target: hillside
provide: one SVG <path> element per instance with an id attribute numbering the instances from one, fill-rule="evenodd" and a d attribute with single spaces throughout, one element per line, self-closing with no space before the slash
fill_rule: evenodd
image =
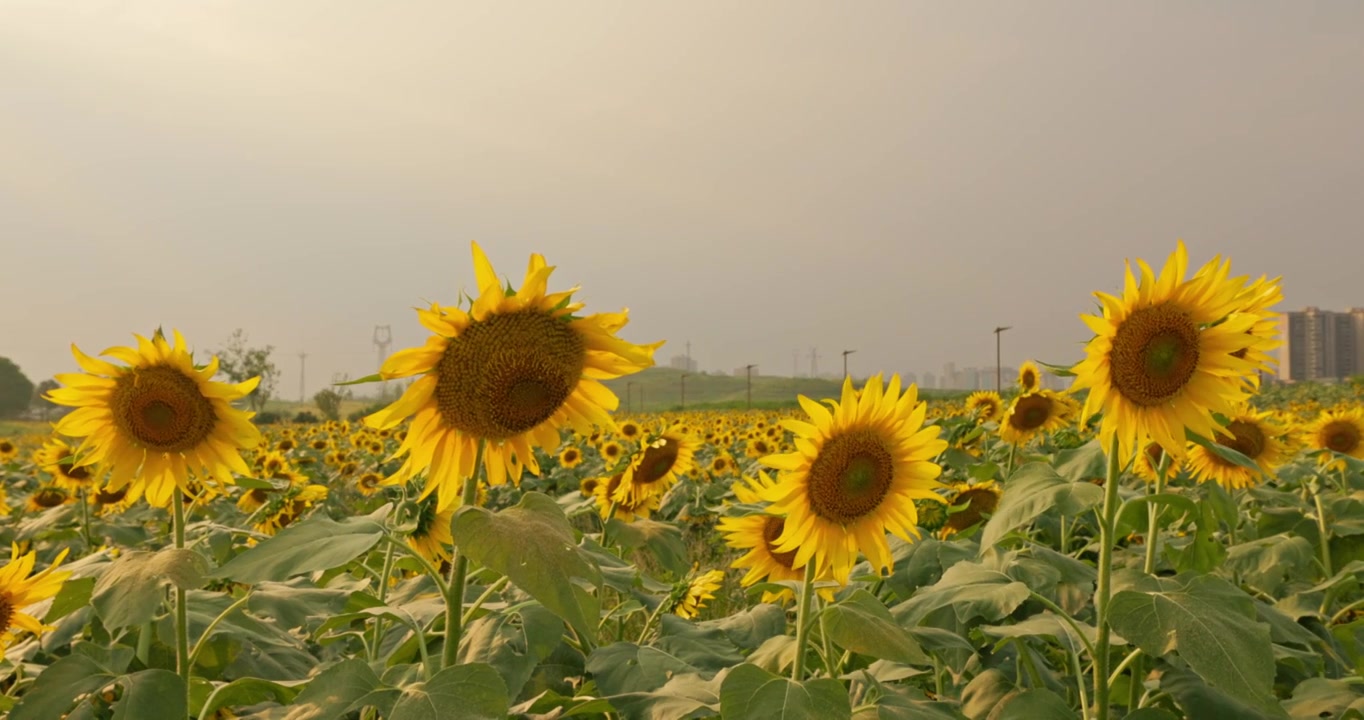
<path id="1" fill-rule="evenodd" d="M 655 412 L 680 409 L 682 403 L 681 390 L 681 370 L 655 367 L 625 378 L 605 382 L 621 399 L 621 411 L 626 410 L 627 388 L 631 398 L 630 409 L 636 412 L 641 410 L 641 396 L 645 412 Z M 754 407 L 772 408 L 796 406 L 799 394 L 817 398 L 837 398 L 841 391 L 841 382 L 829 379 L 756 376 L 752 380 L 752 402 Z M 746 404 L 746 379 L 742 376 L 691 374 L 686 378 L 686 408 L 744 408 Z M 921 393 L 927 397 L 953 397 L 963 394 L 957 391 L 928 391 Z"/>

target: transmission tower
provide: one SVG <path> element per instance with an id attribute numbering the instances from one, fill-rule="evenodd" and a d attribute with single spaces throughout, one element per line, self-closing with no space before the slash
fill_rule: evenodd
<path id="1" fill-rule="evenodd" d="M 793 371 L 792 378 L 799 377 L 799 373 L 798 368 L 800 351 L 797 349 L 792 351 L 793 367 Z"/>
<path id="2" fill-rule="evenodd" d="M 376 325 L 374 330 L 373 339 L 373 343 L 377 350 L 378 364 L 376 369 L 381 369 L 384 362 L 388 356 L 390 347 L 392 343 L 391 332 L 391 327 L 388 325 Z M 380 391 L 381 393 L 381 399 L 386 399 L 388 395 L 388 382 L 385 378 L 382 383 Z"/>
<path id="3" fill-rule="evenodd" d="M 300 403 L 305 402 L 305 365 L 307 354 L 306 352 L 299 352 L 300 364 Z"/>

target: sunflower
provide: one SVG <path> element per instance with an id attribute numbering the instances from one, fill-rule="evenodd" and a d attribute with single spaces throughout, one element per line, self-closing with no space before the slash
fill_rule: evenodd
<path id="1" fill-rule="evenodd" d="M 101 516 L 116 516 L 128 510 L 141 498 L 140 492 L 141 488 L 137 486 L 125 486 L 116 490 L 104 489 L 97 490 L 89 496 L 89 500 L 97 509 L 97 514 Z"/>
<path id="2" fill-rule="evenodd" d="M 520 478 L 523 467 L 540 472 L 533 448 L 558 448 L 561 428 L 569 425 L 588 433 L 594 425 L 615 428 L 609 413 L 618 406 L 618 397 L 599 381 L 624 376 L 652 366 L 654 352 L 662 343 L 635 346 L 613 335 L 628 322 L 626 311 L 579 317 L 574 315 L 583 305 L 572 301 L 573 290 L 546 295 L 547 282 L 552 270 L 538 253 L 532 255 L 522 286 L 514 292 L 506 291 L 480 247 L 474 243 L 473 256 L 479 294 L 468 310 L 433 304 L 429 310 L 417 310 L 421 323 L 435 334 L 422 347 L 398 351 L 382 365 L 381 374 L 386 380 L 421 375 L 394 404 L 365 418 L 376 429 L 392 428 L 412 416 L 409 434 L 394 456 L 408 456 L 390 482 L 401 482 L 426 469 L 425 495 L 437 489 L 441 509 L 451 507 L 460 496 L 462 479 L 473 474 L 479 444 L 486 442 L 483 458 L 489 484 L 496 485 Z"/>
<path id="3" fill-rule="evenodd" d="M 731 563 L 731 567 L 748 571 L 741 580 L 741 587 L 749 587 L 761 581 L 803 581 L 804 571 L 793 568 L 795 551 L 780 552 L 775 549 L 774 542 L 784 529 L 785 519 L 775 515 L 758 514 L 739 517 L 722 517 L 718 522 L 717 527 L 729 547 L 749 551 Z M 764 591 L 760 602 L 767 603 L 782 603 L 795 597 L 791 590 L 784 589 L 779 591 Z M 819 588 L 820 596 L 827 600 L 832 600 L 833 594 L 831 587 Z M 825 575 L 816 580 L 826 580 L 831 579 Z M 742 485 L 736 483 L 736 493 Z"/>
<path id="4" fill-rule="evenodd" d="M 1021 444 L 1026 443 L 1038 434 L 1050 432 L 1068 425 L 1078 408 L 1074 400 L 1065 395 L 1048 390 L 1040 390 L 1020 395 L 1013 400 L 1000 425 L 1000 437 L 1007 442 Z"/>
<path id="5" fill-rule="evenodd" d="M 584 478 L 580 483 L 579 492 L 584 497 L 589 497 L 595 494 L 596 489 L 600 483 L 600 479 L 595 477 Z"/>
<path id="6" fill-rule="evenodd" d="M 408 545 L 425 558 L 436 565 L 451 558 L 452 554 L 448 548 L 454 545 L 451 530 L 451 524 L 457 505 L 440 512 L 437 507 L 437 498 L 429 498 L 418 503 L 417 524 L 407 539 Z"/>
<path id="7" fill-rule="evenodd" d="M 751 458 L 757 459 L 777 452 L 777 448 L 766 437 L 756 437 L 747 442 L 745 448 L 745 455 Z"/>
<path id="8" fill-rule="evenodd" d="M 949 515 L 949 505 L 943 500 L 918 499 L 914 501 L 917 514 L 917 523 L 919 527 L 930 532 L 937 531 L 946 525 Z"/>
<path id="9" fill-rule="evenodd" d="M 1074 390 L 1089 388 L 1081 421 L 1102 411 L 1100 438 L 1106 450 L 1116 441 L 1120 463 L 1126 464 L 1149 438 L 1176 457 L 1183 457 L 1186 447 L 1185 430 L 1213 438 L 1218 426 L 1213 414 L 1230 415 L 1246 395 L 1244 377 L 1263 367 L 1233 354 L 1258 342 L 1248 332 L 1262 317 L 1255 313 L 1237 312 L 1242 284 L 1228 278 L 1230 263 L 1214 258 L 1186 282 L 1187 252 L 1181 240 L 1157 279 L 1148 264 L 1138 259 L 1141 277 L 1139 284 L 1128 265 L 1122 298 L 1096 291 L 1103 308 L 1102 316 L 1080 316 L 1097 335 L 1086 345 L 1086 358 L 1075 366 Z"/>
<path id="10" fill-rule="evenodd" d="M 85 466 L 78 467 L 74 465 L 75 458 L 73 449 L 60 438 L 54 437 L 48 439 L 35 455 L 37 465 L 51 475 L 55 484 L 73 492 L 89 490 L 98 485 L 97 476 L 92 473 L 92 468 Z"/>
<path id="11" fill-rule="evenodd" d="M 996 510 L 1002 491 L 994 480 L 975 485 L 959 484 L 953 486 L 953 493 L 949 500 L 951 508 L 941 531 L 944 537 L 967 530 L 984 520 Z"/>
<path id="12" fill-rule="evenodd" d="M 559 453 L 558 459 L 561 466 L 568 469 L 574 468 L 582 463 L 583 457 L 580 449 L 575 446 L 569 446 Z"/>
<path id="13" fill-rule="evenodd" d="M 323 485 L 309 484 L 292 486 L 281 492 L 272 494 L 271 499 L 264 506 L 260 520 L 255 524 L 254 529 L 259 533 L 272 536 L 298 519 L 317 502 L 325 500 L 329 490 Z"/>
<path id="14" fill-rule="evenodd" d="M 1196 444 L 1189 448 L 1187 463 L 1193 477 L 1202 482 L 1217 482 L 1228 490 L 1250 487 L 1265 475 L 1271 473 L 1288 459 L 1285 444 L 1279 439 L 1283 430 L 1270 422 L 1268 413 L 1256 411 L 1248 406 L 1243 406 L 1231 417 L 1228 425 L 1218 433 L 1214 441 L 1218 445 L 1235 450 L 1254 462 L 1260 470 L 1255 471 L 1224 459 L 1213 451 Z"/>
<path id="15" fill-rule="evenodd" d="M 711 460 L 707 468 L 710 473 L 715 476 L 722 476 L 731 473 L 735 468 L 734 460 L 727 454 L 723 453 L 717 453 Z"/>
<path id="16" fill-rule="evenodd" d="M 617 461 L 621 458 L 624 452 L 624 448 L 619 442 L 613 441 L 608 441 L 602 445 L 599 452 L 606 462 L 607 467 L 613 467 Z"/>
<path id="17" fill-rule="evenodd" d="M 1358 459 L 1364 459 L 1364 409 L 1354 408 L 1329 411 L 1323 413 L 1308 429 L 1310 447 L 1319 450 L 1328 450 Z M 1325 455 L 1322 462 L 1328 462 L 1332 459 Z"/>
<path id="18" fill-rule="evenodd" d="M 642 431 L 640 425 L 634 421 L 623 421 L 618 427 L 618 432 L 623 439 L 628 440 L 635 440 L 640 436 Z"/>
<path id="19" fill-rule="evenodd" d="M 695 470 L 694 454 L 699 448 L 699 442 L 688 433 L 676 427 L 663 433 L 652 441 L 644 445 L 634 456 L 625 472 L 625 479 L 615 491 L 614 500 L 639 504 L 645 496 L 661 496 L 679 477 Z"/>
<path id="20" fill-rule="evenodd" d="M 110 490 L 134 484 L 152 505 L 165 508 L 175 487 L 187 488 L 190 470 L 202 478 L 210 478 L 224 485 L 231 484 L 233 473 L 251 475 L 239 452 L 259 445 L 262 435 L 250 421 L 252 414 L 234 409 L 230 402 L 246 397 L 258 385 L 259 377 L 234 385 L 212 382 L 219 369 L 217 357 L 201 369 L 195 366 L 180 332 L 173 332 L 173 345 L 158 331 L 151 340 L 137 335 L 138 347 L 115 347 L 100 353 L 129 364 L 125 368 L 86 355 L 73 345 L 72 352 L 85 373 L 71 373 L 55 376 L 65 386 L 48 392 L 47 400 L 76 408 L 55 424 L 57 434 L 85 438 L 78 450 L 77 466 L 95 465 L 110 474 L 107 481 Z"/>
<path id="21" fill-rule="evenodd" d="M 21 555 L 18 545 L 12 545 L 11 558 L 0 571 L 0 657 L 4 657 L 2 652 L 14 642 L 14 628 L 38 634 L 49 628 L 44 626 L 34 617 L 23 611 L 30 606 L 55 596 L 71 573 L 56 570 L 67 555 L 67 550 L 63 549 L 51 565 L 36 574 L 32 574 L 35 563 L 35 554 L 31 551 Z"/>
<path id="22" fill-rule="evenodd" d="M 376 472 L 370 471 L 362 474 L 357 478 L 356 483 L 357 490 L 366 497 L 371 496 L 378 492 L 383 479 L 382 475 Z"/>
<path id="23" fill-rule="evenodd" d="M 632 522 L 636 517 L 647 519 L 660 505 L 662 495 L 655 493 L 639 497 L 631 497 L 627 494 L 623 500 L 615 499 L 622 495 L 621 490 L 625 472 L 613 474 L 609 479 L 599 478 L 593 490 L 601 517 L 607 519 L 612 516 L 624 522 Z M 613 503 L 615 507 L 614 516 L 611 510 Z"/>
<path id="24" fill-rule="evenodd" d="M 27 512 L 40 512 L 72 502 L 72 497 L 69 491 L 60 485 L 52 484 L 38 486 L 31 492 L 25 505 Z"/>
<path id="25" fill-rule="evenodd" d="M 18 446 L 12 441 L 5 438 L 0 438 L 0 462 L 7 462 L 18 456 Z"/>
<path id="26" fill-rule="evenodd" d="M 1270 307 L 1283 300 L 1279 277 L 1269 281 L 1263 276 L 1244 289 L 1238 299 L 1238 310 L 1258 316 L 1257 321 L 1245 332 L 1253 338 L 1253 344 L 1231 354 L 1235 357 L 1247 360 L 1262 368 L 1277 364 L 1277 360 L 1267 352 L 1281 346 L 1278 336 L 1280 314 L 1269 311 Z M 1249 386 L 1253 389 L 1259 388 L 1260 378 L 1257 371 L 1246 376 Z"/>
<path id="27" fill-rule="evenodd" d="M 1158 477 L 1159 466 L 1165 456 L 1165 452 L 1158 443 L 1147 442 L 1142 452 L 1137 454 L 1133 466 L 1133 473 L 1147 482 L 1155 483 Z M 1165 473 L 1167 480 L 1177 472 L 1178 468 L 1174 462 L 1167 462 Z"/>
<path id="28" fill-rule="evenodd" d="M 793 565 L 798 568 L 812 562 L 817 576 L 828 570 L 840 584 L 846 584 L 859 549 L 876 568 L 889 569 L 891 555 L 885 536 L 887 529 L 908 542 L 917 537 L 915 499 L 935 497 L 941 468 L 930 460 L 946 449 L 948 443 L 938 438 L 940 426 L 923 426 L 927 406 L 918 400 L 917 386 L 911 384 L 901 395 L 899 375 L 895 375 L 884 389 L 881 375 L 870 378 L 859 394 L 845 378 L 841 402 L 831 402 L 833 411 L 804 396 L 798 397 L 811 422 L 786 418 L 782 424 L 796 435 L 796 452 L 762 457 L 763 464 L 781 471 L 777 486 L 763 490 L 760 497 L 772 503 L 771 512 L 786 517 L 786 525 L 776 543 L 778 552 L 798 551 Z"/>
<path id="29" fill-rule="evenodd" d="M 724 580 L 724 572 L 720 570 L 712 570 L 691 578 L 681 598 L 673 609 L 676 615 L 686 619 L 694 619 L 705 605 L 705 601 L 714 598 L 714 592 L 720 588 Z"/>
<path id="30" fill-rule="evenodd" d="M 986 422 L 1000 419 L 1003 413 L 1003 401 L 999 394 L 993 391 L 979 391 L 971 394 L 966 401 L 966 408 L 968 412 L 974 414 L 979 422 Z"/>
<path id="31" fill-rule="evenodd" d="M 1041 382 L 1041 372 L 1038 366 L 1032 361 L 1025 361 L 1020 367 L 1018 372 L 1017 383 L 1021 391 L 1025 393 L 1031 392 L 1040 388 Z"/>

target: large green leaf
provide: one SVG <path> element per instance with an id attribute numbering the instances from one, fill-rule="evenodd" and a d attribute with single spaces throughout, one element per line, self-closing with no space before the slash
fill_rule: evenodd
<path id="1" fill-rule="evenodd" d="M 310 681 L 305 689 L 298 695 L 285 720 L 331 720 L 345 716 L 360 701 L 374 691 L 382 687 L 381 681 L 365 661 L 354 657 L 331 666 Z"/>
<path id="2" fill-rule="evenodd" d="M 787 678 L 775 675 L 755 665 L 744 663 L 732 669 L 723 680 L 720 693 L 721 717 L 725 720 L 851 720 L 851 704 L 846 690 L 839 680 L 824 678 L 797 683 Z"/>
<path id="3" fill-rule="evenodd" d="M 521 605 L 515 612 L 493 613 L 475 620 L 466 628 L 459 650 L 458 660 L 460 664 L 481 663 L 489 665 L 497 670 L 511 696 L 517 697 L 539 663 L 547 658 L 562 640 L 564 625 L 560 619 L 537 603 Z"/>
<path id="4" fill-rule="evenodd" d="M 117 677 L 93 659 L 83 654 L 74 653 L 58 660 L 42 672 L 28 689 L 8 716 L 9 720 L 52 720 L 63 717 L 76 703 L 76 698 L 87 693 L 95 692 Z"/>
<path id="5" fill-rule="evenodd" d="M 114 560 L 93 587 L 92 603 L 106 628 L 114 629 L 142 624 L 152 619 L 161 607 L 163 595 L 162 587 L 167 583 L 173 583 L 184 590 L 194 589 L 201 585 L 208 568 L 207 560 L 194 551 L 170 547 L 155 552 L 129 551 Z"/>
<path id="6" fill-rule="evenodd" d="M 989 716 L 989 720 L 1036 720 L 1041 717 L 1050 720 L 1065 720 L 1079 717 L 1060 696 L 1044 688 L 1031 688 L 1009 694 Z"/>
<path id="7" fill-rule="evenodd" d="M 884 605 L 877 597 L 862 589 L 857 589 L 849 597 L 829 606 L 823 611 L 821 621 L 832 642 L 845 649 L 871 657 L 909 664 L 930 664 L 931 660 L 927 657 L 914 639 L 898 624 Z"/>
<path id="8" fill-rule="evenodd" d="M 597 598 L 587 593 L 578 583 L 584 580 L 595 586 L 602 585 L 601 571 L 576 544 L 572 527 L 556 502 L 544 494 L 532 492 L 526 494 L 516 506 L 494 513 L 482 508 L 465 506 L 459 510 L 453 521 L 452 530 L 456 544 L 472 560 L 506 576 L 519 587 L 572 626 L 578 634 L 594 640 L 600 611 Z"/>
<path id="9" fill-rule="evenodd" d="M 334 568 L 350 562 L 373 547 L 383 536 L 384 526 L 372 517 L 354 517 L 336 521 L 319 514 L 288 527 L 256 546 L 244 551 L 213 572 L 211 576 L 249 584 L 266 581 L 283 581 L 293 576 Z"/>
<path id="10" fill-rule="evenodd" d="M 52 624 L 73 612 L 88 605 L 91 599 L 96 582 L 96 578 L 92 577 L 71 578 L 65 582 L 53 600 L 49 609 L 42 619 L 44 624 Z"/>
<path id="11" fill-rule="evenodd" d="M 402 693 L 388 716 L 390 720 L 501 720 L 507 716 L 509 701 L 507 689 L 497 671 L 487 664 L 473 663 L 446 668 L 424 683 L 418 683 L 402 688 Z"/>
<path id="12" fill-rule="evenodd" d="M 253 705 L 269 701 L 283 705 L 289 703 L 298 695 L 300 682 L 292 681 L 283 683 L 254 678 L 242 678 L 215 687 L 206 700 L 199 717 L 205 720 L 212 717 L 218 710 Z"/>
<path id="13" fill-rule="evenodd" d="M 630 549 L 644 548 L 651 552 L 663 568 L 679 576 L 685 574 L 690 566 L 690 562 L 680 529 L 674 524 L 648 520 L 638 520 L 627 523 L 613 517 L 607 524 L 607 531 L 613 540 Z"/>
<path id="14" fill-rule="evenodd" d="M 647 692 L 662 686 L 670 677 L 685 673 L 697 673 L 698 669 L 672 655 L 651 647 L 643 647 L 627 642 L 620 642 L 596 649 L 587 660 L 586 670 L 595 680 L 603 695 L 610 696 L 633 692 Z"/>
<path id="15" fill-rule="evenodd" d="M 1275 674 L 1269 627 L 1257 621 L 1254 603 L 1248 595 L 1219 577 L 1206 575 L 1184 575 L 1173 578 L 1145 578 L 1136 590 L 1124 590 L 1113 595 L 1110 606 L 1110 620 L 1112 628 L 1154 658 L 1176 652 L 1191 669 L 1213 686 L 1245 701 L 1264 707 L 1276 706 L 1270 690 Z"/>
<path id="16" fill-rule="evenodd" d="M 1065 516 L 1073 516 L 1097 506 L 1102 500 L 1103 489 L 1088 482 L 1073 482 L 1061 477 L 1051 466 L 1041 463 L 1029 463 L 1016 470 L 1005 485 L 1004 492 L 994 513 L 987 522 L 981 535 L 981 552 L 992 547 L 1010 532 L 1029 523 L 1054 507 Z"/>
<path id="17" fill-rule="evenodd" d="M 1292 580 L 1308 581 L 1315 573 L 1313 565 L 1317 551 L 1308 541 L 1300 537 L 1277 535 L 1238 544 L 1229 548 L 1224 567 L 1238 574 L 1245 585 L 1271 596 L 1278 596 L 1287 581 Z"/>
<path id="18" fill-rule="evenodd" d="M 719 674 L 709 680 L 696 673 L 687 673 L 672 677 L 658 689 L 645 692 L 635 692 L 611 696 L 610 702 L 625 720 L 682 720 L 699 717 L 713 717 L 720 708 L 720 687 L 724 677 Z"/>
<path id="19" fill-rule="evenodd" d="M 966 622 L 978 617 L 994 623 L 1010 614 L 1030 596 L 1031 592 L 1027 584 L 1013 579 L 1007 574 L 975 563 L 963 561 L 951 566 L 933 586 L 921 589 L 911 598 L 893 607 L 890 612 L 898 622 L 907 626 L 917 625 L 931 612 L 943 607 L 952 606 L 959 621 Z"/>
<path id="20" fill-rule="evenodd" d="M 659 618 L 660 636 L 656 648 L 683 661 L 696 668 L 708 677 L 715 672 L 742 662 L 743 658 L 736 646 L 722 629 L 714 626 L 700 627 L 672 613 L 665 613 Z"/>
<path id="21" fill-rule="evenodd" d="M 161 669 L 149 669 L 120 678 L 119 683 L 122 687 L 122 697 L 114 704 L 112 720 L 184 720 L 188 712 L 185 684 L 176 673 Z"/>

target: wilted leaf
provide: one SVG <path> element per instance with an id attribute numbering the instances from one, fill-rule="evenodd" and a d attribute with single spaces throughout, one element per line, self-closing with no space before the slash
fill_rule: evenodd
<path id="1" fill-rule="evenodd" d="M 152 619 L 157 613 L 162 604 L 164 584 L 173 583 L 183 589 L 194 589 L 201 585 L 208 567 L 208 561 L 194 551 L 171 547 L 155 552 L 129 551 L 121 555 L 110 564 L 93 588 L 92 604 L 106 627 L 113 629 L 142 624 Z"/>

